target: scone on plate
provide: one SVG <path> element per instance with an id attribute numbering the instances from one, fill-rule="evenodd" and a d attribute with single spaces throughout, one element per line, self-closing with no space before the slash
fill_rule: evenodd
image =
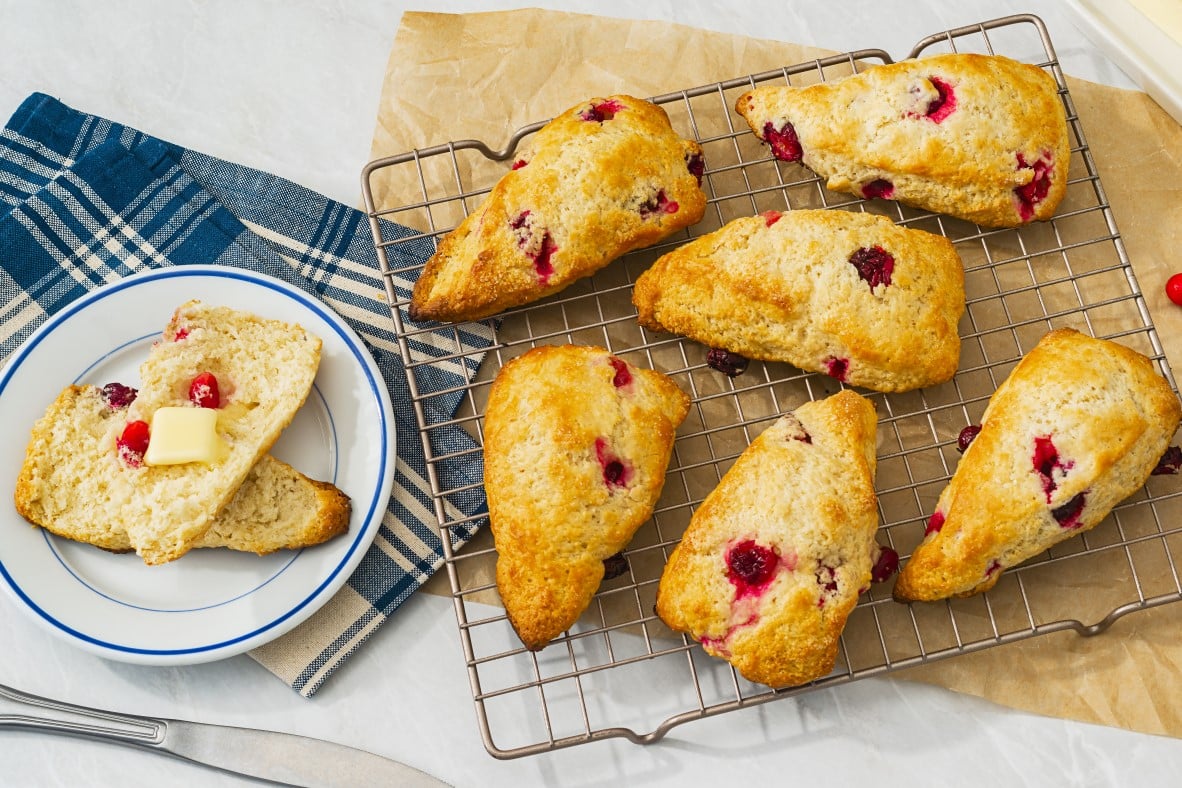
<path id="1" fill-rule="evenodd" d="M 463 321 L 480 319 L 546 297 L 595 272 L 623 254 L 654 243 L 702 219 L 706 201 L 700 185 L 704 166 L 699 145 L 676 135 L 663 108 L 629 95 L 593 99 L 572 107 L 544 126 L 475 212 L 443 239 L 415 284 L 408 312 L 414 320 Z"/>
<path id="2" fill-rule="evenodd" d="M 752 442 L 697 510 L 664 569 L 658 588 L 656 612 L 667 625 L 699 641 L 710 655 L 726 659 L 748 680 L 776 687 L 803 684 L 828 674 L 835 665 L 839 637 L 861 591 L 869 586 L 878 549 L 874 539 L 878 521 L 874 483 L 876 464 L 876 417 L 872 402 L 846 389 L 826 399 L 804 404 L 775 422 Z"/>
<path id="3" fill-rule="evenodd" d="M 972 54 L 945 54 L 872 67 L 843 79 L 803 87 L 773 86 L 755 88 L 738 98 L 735 109 L 781 161 L 800 161 L 826 180 L 828 188 L 868 198 L 886 198 L 992 227 L 1012 227 L 1052 217 L 1066 191 L 1070 151 L 1065 111 L 1054 78 L 1043 69 L 999 56 Z"/>
<path id="4" fill-rule="evenodd" d="M 981 424 L 939 499 L 925 536 L 897 578 L 893 596 L 900 601 L 927 601 L 972 595 L 992 588 L 1005 570 L 1097 525 L 1115 505 L 1142 486 L 1166 451 L 1182 416 L 1178 398 L 1148 358 L 1116 342 L 1091 338 L 1068 328 L 1050 332 L 1023 358 L 989 400 Z"/>
<path id="5" fill-rule="evenodd" d="M 111 499 L 120 492 L 132 494 L 117 478 L 126 472 L 117 457 L 117 441 L 126 424 L 126 409 L 136 395 L 136 389 L 117 384 L 70 386 L 63 390 L 33 427 L 15 492 L 16 509 L 25 519 L 59 536 L 116 552 L 133 550 L 123 521 L 110 519 L 120 512 Z M 241 486 L 194 547 L 222 547 L 261 554 L 319 544 L 347 531 L 351 512 L 350 499 L 332 484 L 313 480 L 267 454 L 251 470 Z"/>
<path id="6" fill-rule="evenodd" d="M 638 368 L 598 347 L 541 346 L 507 363 L 496 375 L 489 394 L 484 423 L 484 482 L 497 554 L 496 583 L 510 622 L 526 648 L 537 651 L 571 626 L 588 606 L 605 575 L 604 561 L 624 549 L 640 525 L 649 518 L 663 486 L 676 430 L 687 415 L 690 399 L 672 380 L 659 372 Z"/>
<path id="7" fill-rule="evenodd" d="M 963 265 L 952 244 L 942 236 L 898 226 L 883 216 L 839 210 L 793 210 L 737 219 L 666 254 L 638 278 L 632 294 L 641 326 L 681 334 L 704 344 L 756 359 L 788 362 L 804 370 L 826 373 L 844 382 L 880 391 L 905 391 L 948 381 L 959 367 L 960 341 L 957 328 L 965 307 Z"/>
<path id="8" fill-rule="evenodd" d="M 40 498 L 48 519 L 83 518 L 83 522 L 62 528 L 85 528 L 85 519 L 121 525 L 136 553 L 150 566 L 174 560 L 198 544 L 248 476 L 293 418 L 309 394 L 320 362 L 321 340 L 298 325 L 193 300 L 179 307 L 139 368 L 141 386 L 114 429 L 104 462 L 113 465 L 98 480 L 93 500 L 74 501 L 75 491 L 57 487 L 35 471 L 20 478 L 16 497 Z"/>

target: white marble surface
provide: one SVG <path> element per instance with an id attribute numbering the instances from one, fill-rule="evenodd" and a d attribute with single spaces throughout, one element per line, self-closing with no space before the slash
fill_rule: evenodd
<path id="1" fill-rule="evenodd" d="M 304 700 L 246 657 L 185 668 L 146 668 L 104 661 L 63 644 L 34 625 L 6 596 L 0 599 L 0 682 L 67 701 L 153 715 L 276 729 L 339 740 L 408 762 L 455 785 L 779 785 L 1174 785 L 1182 768 L 1182 742 L 1023 714 L 937 689 L 886 679 L 868 680 L 682 726 L 648 748 L 613 740 L 523 759 L 501 762 L 487 755 L 480 741 L 450 603 L 419 594 L 406 604 L 312 700 Z M 514 7 L 503 0 L 357 1 L 155 3 L 148 0 L 77 3 L 0 0 L 0 113 L 6 118 L 32 90 L 202 150 L 284 175 L 352 205 L 359 202 L 359 173 L 367 158 L 381 78 L 400 15 L 406 9 L 464 12 Z M 537 1 L 533 5 L 620 16 L 666 19 L 705 28 L 845 49 L 881 47 L 900 57 L 924 34 L 1013 13 L 1034 12 L 1047 22 L 1066 72 L 1126 88 L 1132 84 L 1076 30 L 1058 0 L 855 0 L 821 3 L 798 0 L 654 0 L 641 4 L 619 0 Z M 238 785 L 248 782 L 170 759 L 91 742 L 7 731 L 0 735 L 0 785 Z"/>

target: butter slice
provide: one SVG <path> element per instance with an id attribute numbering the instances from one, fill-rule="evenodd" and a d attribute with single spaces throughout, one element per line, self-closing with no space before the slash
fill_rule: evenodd
<path id="1" fill-rule="evenodd" d="M 148 465 L 172 465 L 196 462 L 211 464 L 220 458 L 223 452 L 223 442 L 216 430 L 218 413 L 215 409 L 191 407 L 162 407 L 154 413 L 151 421 L 149 444 L 143 460 Z"/>

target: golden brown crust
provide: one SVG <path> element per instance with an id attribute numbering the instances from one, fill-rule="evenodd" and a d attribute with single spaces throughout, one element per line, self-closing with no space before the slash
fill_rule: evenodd
<path id="1" fill-rule="evenodd" d="M 624 549 L 639 526 L 649 517 L 662 489 L 676 430 L 688 412 L 689 398 L 666 375 L 626 364 L 601 348 L 541 346 L 504 365 L 490 389 L 484 428 L 485 483 L 492 530 L 497 551 L 497 585 L 511 623 L 527 649 L 538 650 L 569 627 L 589 605 L 604 575 L 603 560 Z"/>
<path id="2" fill-rule="evenodd" d="M 115 463 L 114 440 L 125 420 L 125 410 L 110 408 L 96 386 L 69 386 L 53 401 L 33 427 L 14 493 L 17 512 L 31 523 L 64 538 L 84 542 L 112 552 L 128 552 L 133 549 L 123 524 L 114 519 L 110 498 L 122 490 L 114 478 L 121 471 Z M 299 549 L 319 544 L 347 531 L 352 509 L 348 496 L 331 484 L 310 479 L 286 464 L 268 455 L 259 461 L 195 547 L 224 547 L 263 554 L 285 549 Z"/>
<path id="3" fill-rule="evenodd" d="M 862 213 L 827 210 L 793 210 L 740 218 L 663 256 L 636 280 L 633 296 L 641 326 L 668 331 L 754 359 L 788 362 L 811 372 L 840 373 L 844 382 L 881 391 L 903 391 L 948 381 L 958 368 L 960 345 L 957 327 L 965 306 L 963 266 L 947 238 L 897 226 L 885 217 Z M 851 261 L 859 251 L 877 248 L 891 254 L 889 283 L 871 284 Z"/>
<path id="4" fill-rule="evenodd" d="M 199 548 L 221 547 L 263 555 L 282 550 L 316 546 L 348 531 L 352 511 L 350 498 L 333 484 L 308 478 L 290 466 L 268 455 L 257 464 L 231 501 L 195 546 Z"/>
<path id="5" fill-rule="evenodd" d="M 944 523 L 918 546 L 895 582 L 894 597 L 901 601 L 928 601 L 980 593 L 996 585 L 1002 571 L 1099 524 L 1111 508 L 1144 484 L 1176 431 L 1182 411 L 1176 395 L 1148 358 L 1116 342 L 1091 338 L 1068 328 L 1050 332 L 1019 363 L 991 398 L 982 419 L 981 430 L 965 452 L 935 508 Z"/>
<path id="6" fill-rule="evenodd" d="M 556 293 L 578 279 L 590 275 L 623 254 L 654 243 L 702 219 L 706 198 L 688 162 L 700 162 L 701 149 L 695 142 L 678 137 L 661 107 L 628 95 L 592 99 L 569 109 L 540 129 L 518 162 L 526 162 L 502 176 L 481 206 L 442 240 L 414 286 L 409 312 L 414 320 L 466 321 L 487 317 Z"/>
<path id="7" fill-rule="evenodd" d="M 746 679 L 772 686 L 791 686 L 814 680 L 833 670 L 841 633 L 862 589 L 870 584 L 878 519 L 874 489 L 876 425 L 873 403 L 846 389 L 822 401 L 807 403 L 780 419 L 755 439 L 697 510 L 662 574 L 657 596 L 656 612 L 666 624 L 702 642 L 708 653 L 729 660 Z M 764 587 L 746 590 L 729 575 L 728 553 L 749 540 L 777 554 L 776 570 Z"/>
<path id="8" fill-rule="evenodd" d="M 881 178 L 893 187 L 892 199 L 992 227 L 1011 227 L 1051 217 L 1065 194 L 1070 153 L 1066 116 L 1055 79 L 1043 69 L 1003 57 L 972 54 L 945 54 L 870 68 L 846 78 L 805 87 L 760 87 L 739 97 L 735 107 L 762 140 L 769 123 L 775 131 L 790 122 L 798 136 L 804 164 L 826 179 L 828 188 L 861 196 L 875 196 L 865 187 Z M 1024 205 L 1018 191 L 1025 188 L 1030 204 Z M 927 114 L 943 101 L 943 111 Z"/>

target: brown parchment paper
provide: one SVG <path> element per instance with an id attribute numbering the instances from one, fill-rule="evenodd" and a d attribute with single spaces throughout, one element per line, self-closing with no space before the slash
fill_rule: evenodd
<path id="1" fill-rule="evenodd" d="M 794 44 L 746 38 L 658 22 L 631 21 L 534 10 L 461 15 L 410 12 L 403 16 L 387 69 L 376 122 L 372 160 L 454 140 L 477 139 L 500 148 L 514 128 L 555 115 L 582 98 L 616 92 L 655 95 L 823 57 L 831 52 Z M 1182 648 L 1182 604 L 1173 604 L 1125 616 L 1101 635 L 1084 639 L 1072 632 L 1056 633 L 908 669 L 894 675 L 944 686 L 1022 710 L 1182 738 Z M 1069 78 L 1069 88 L 1139 282 L 1174 370 L 1182 359 L 1182 312 L 1164 296 L 1164 281 L 1182 266 L 1182 128 L 1145 95 Z M 392 173 L 371 183 L 376 206 L 415 201 L 418 187 Z M 442 573 L 424 587 L 431 593 L 451 593 Z M 486 529 L 470 547 L 476 550 L 491 545 Z M 1069 576 L 1059 590 L 1072 594 Z M 934 31 L 916 29 L 916 38 Z"/>

